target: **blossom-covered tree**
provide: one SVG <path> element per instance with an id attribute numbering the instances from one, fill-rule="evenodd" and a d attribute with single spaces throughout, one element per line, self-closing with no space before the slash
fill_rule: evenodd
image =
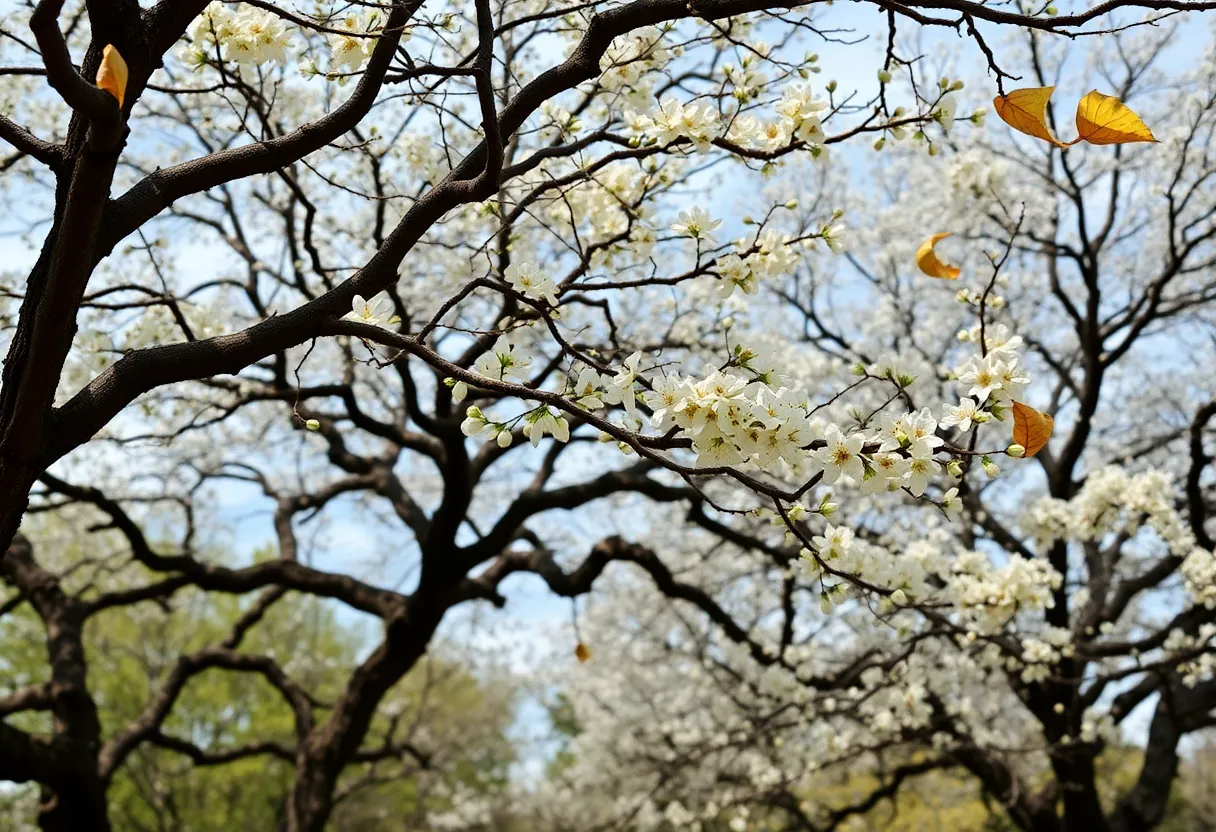
<path id="1" fill-rule="evenodd" d="M 1090 648 L 1085 632 L 1121 620 L 1140 578 L 1124 579 L 1095 522 L 1072 520 L 1113 494 L 1171 547 L 1147 589 L 1181 571 L 1201 599 L 1208 582 L 1203 430 L 1161 431 L 1142 457 L 1191 435 L 1193 480 L 1181 511 L 1158 483 L 1084 468 L 1106 379 L 1136 355 L 1132 347 L 1180 316 L 1201 314 L 1212 288 L 1203 281 L 1206 108 L 1142 109 L 1160 131 L 1170 131 L 1166 149 L 1074 150 L 1111 178 L 1112 206 L 1122 206 L 1124 169 L 1176 174 L 1166 220 L 1136 204 L 1132 220 L 1169 228 L 1153 242 L 1136 243 L 1112 222 L 1091 233 L 1088 201 L 1095 187 L 1064 165 L 1080 236 L 1039 190 L 997 182 L 991 166 L 938 152 L 952 147 L 963 82 L 932 75 L 908 31 L 956 33 L 983 60 L 998 92 L 1011 80 L 995 35 L 1029 31 L 1050 50 L 1058 35 L 1112 38 L 1148 7 L 1158 17 L 1209 3 L 1114 0 L 1086 11 L 1008 10 L 971 2 L 863 3 L 864 21 L 820 4 L 757 0 L 453 3 L 411 0 L 329 7 L 130 0 L 57 1 L 11 10 L 0 43 L 6 82 L 0 135 L 16 149 L 4 159 L 4 196 L 38 252 L 27 272 L 6 275 L 6 361 L 0 386 L 0 574 L 12 589 L 0 613 L 33 609 L 48 653 L 44 677 L 7 679 L 0 704 L 0 778 L 42 786 L 38 823 L 46 830 L 110 829 L 108 789 L 138 749 L 164 747 L 194 761 L 245 760 L 266 753 L 293 761 L 286 830 L 324 829 L 351 766 L 409 754 L 401 721 L 383 717 L 393 687 L 420 663 L 445 617 L 461 605 L 504 604 L 518 572 L 539 576 L 559 596 L 586 595 L 614 562 L 633 564 L 661 594 L 707 615 L 727 641 L 706 656 L 730 669 L 742 657 L 768 669 L 787 706 L 810 713 L 798 690 L 836 691 L 825 732 L 860 714 L 882 743 L 924 740 L 923 713 L 955 715 L 955 734 L 935 729 L 943 754 L 968 755 L 1020 821 L 1052 815 L 1051 801 L 1028 796 L 1014 767 L 993 754 L 987 699 L 965 714 L 935 703 L 922 678 L 953 680 L 949 693 L 986 690 L 998 668 L 1027 676 L 1000 703 L 1024 695 L 1045 720 L 1070 823 L 1103 822 L 1083 786 L 1094 742 L 1091 704 L 1062 697 L 1098 665 L 1065 639 L 1071 608 L 1097 610 L 1078 636 L 1108 675 L 1145 678 L 1142 697 L 1176 688 L 1154 668 L 1123 670 L 1166 642 Z M 103 724 L 88 673 L 88 630 L 104 611 L 240 596 L 243 610 L 222 638 L 167 662 L 138 715 L 119 725 Z M 353 657 L 338 693 L 321 698 L 249 634 L 288 593 L 308 593 L 376 619 L 382 638 Z M 210 667 L 260 675 L 291 711 L 292 743 L 225 745 L 225 737 L 178 738 L 165 733 L 184 689 Z M 1065 431 L 1039 458 L 1049 484 L 1040 548 L 1017 543 L 993 509 L 981 508 L 999 457 L 1007 468 L 1033 470 L 1006 431 L 1027 398 L 1059 416 Z M 846 188 L 829 148 L 908 141 L 934 161 L 920 203 L 897 205 L 906 235 Z M 961 201 L 939 220 L 974 243 L 963 294 L 966 338 L 957 346 L 951 289 L 905 294 L 928 203 L 941 210 L 948 164 Z M 812 83 L 826 45 L 850 25 L 881 26 L 873 90 Z M 276 555 L 246 556 L 223 533 L 222 506 L 234 493 L 263 507 Z M 96 547 L 67 563 L 23 516 L 57 514 L 98 534 Z M 1167 265 L 1147 288 L 1124 272 L 1105 290 L 1102 246 L 1130 248 Z M 835 653 L 844 668 L 823 669 L 804 626 L 874 630 Z M 1078 276 L 1054 273 L 1048 293 L 1010 272 L 1039 253 L 1072 257 Z M 883 298 L 859 335 L 836 328 L 827 310 L 872 289 Z M 1204 613 L 1193 611 L 1169 645 L 1172 671 L 1203 654 Z M 1089 607 L 1074 598 L 1068 539 L 1090 542 Z M 764 594 L 739 593 L 782 574 L 777 639 L 761 632 L 771 621 Z M 930 529 L 930 517 L 962 507 L 979 523 Z M 1049 629 L 1023 639 L 1018 616 L 1048 609 Z M 864 245 L 846 278 L 845 211 Z M 1138 52 L 1111 76 L 1131 94 L 1142 65 Z M 1052 296 L 1076 325 L 1043 329 Z M 884 718 L 864 703 L 911 700 Z M 655 680 L 684 670 L 686 658 L 653 670 Z M 726 181 L 737 206 L 710 200 Z M 989 555 L 979 534 L 1013 552 Z M 358 562 L 375 536 L 376 564 Z"/>
<path id="2" fill-rule="evenodd" d="M 1178 36 L 1131 35 L 1074 55 L 1032 37 L 1018 67 L 1045 87 L 1085 59 L 1090 76 L 1173 124 L 1147 153 L 1059 151 L 988 130 L 983 141 L 957 143 L 941 163 L 914 151 L 880 155 L 873 190 L 858 193 L 846 211 L 875 221 L 855 231 L 847 260 L 804 263 L 751 306 L 757 328 L 801 333 L 775 363 L 805 383 L 844 384 L 850 372 L 910 379 L 893 414 L 881 388 L 853 396 L 839 417 L 877 426 L 866 442 L 911 450 L 884 461 L 882 445 L 834 493 L 831 520 L 779 502 L 780 517 L 735 519 L 730 538 L 670 526 L 656 507 L 643 545 L 666 554 L 686 586 L 713 587 L 710 597 L 674 594 L 630 574 L 614 575 L 581 622 L 598 660 L 573 674 L 556 673 L 578 729 L 565 770 L 538 794 L 536 806 L 560 828 L 589 828 L 612 821 L 633 828 L 846 829 L 872 811 L 883 817 L 902 790 L 933 792 L 945 776 L 969 778 L 995 814 L 1024 830 L 1147 830 L 1163 820 L 1188 736 L 1216 720 L 1212 530 L 1216 295 L 1211 140 L 1216 118 L 1216 64 L 1211 50 L 1183 75 L 1168 75 L 1160 65 Z M 1001 462 L 979 452 L 1008 440 L 992 398 L 1026 400 L 1057 416 L 1056 437 L 1031 460 Z M 964 239 L 947 250 L 964 274 L 957 283 L 928 281 L 911 262 L 926 219 Z M 951 489 L 927 505 L 911 472 L 924 442 L 957 450 L 956 481 L 936 471 L 926 493 Z M 1101 754 L 1131 739 L 1144 748 L 1134 776 L 1120 793 L 1102 773 Z M 904 504 L 892 504 L 880 475 L 888 465 L 903 472 Z M 715 485 L 710 494 L 721 505 L 740 505 L 739 488 Z M 961 402 L 918 411 L 922 402 L 947 400 L 952 392 Z"/>

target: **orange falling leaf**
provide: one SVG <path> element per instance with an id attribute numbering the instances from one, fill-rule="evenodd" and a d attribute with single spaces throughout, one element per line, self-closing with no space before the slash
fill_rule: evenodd
<path id="1" fill-rule="evenodd" d="M 1091 144 L 1100 145 L 1157 141 L 1150 130 L 1135 112 L 1118 99 L 1092 90 L 1079 101 L 1076 116 L 1076 123 L 1079 134 L 1078 141 L 1083 140 Z"/>
<path id="2" fill-rule="evenodd" d="M 581 642 L 578 642 L 575 649 L 575 655 L 580 663 L 584 663 L 590 660 L 591 656 L 591 652 L 588 646 Z"/>
<path id="3" fill-rule="evenodd" d="M 1021 445 L 1025 448 L 1025 457 L 1031 457 L 1044 447 L 1051 436 L 1054 428 L 1054 420 L 1051 415 L 1045 414 L 1019 402 L 1013 402 L 1013 443 Z"/>
<path id="4" fill-rule="evenodd" d="M 120 108 L 123 107 L 128 79 L 128 68 L 126 62 L 114 46 L 107 44 L 103 50 L 102 61 L 96 76 L 96 83 L 99 88 L 109 93 L 117 99 Z"/>
<path id="5" fill-rule="evenodd" d="M 960 274 L 960 269 L 942 261 L 937 257 L 934 247 L 942 239 L 951 236 L 952 232 L 944 232 L 933 235 L 923 242 L 916 252 L 916 262 L 921 271 L 932 277 L 953 280 L 957 279 Z"/>
<path id="6" fill-rule="evenodd" d="M 1049 142 L 1058 147 L 1068 147 L 1066 143 L 1061 142 L 1052 134 L 1047 122 L 1046 108 L 1055 87 L 1016 89 L 1004 95 L 999 95 L 993 99 L 994 108 L 999 117 L 1013 128 L 1023 133 Z"/>

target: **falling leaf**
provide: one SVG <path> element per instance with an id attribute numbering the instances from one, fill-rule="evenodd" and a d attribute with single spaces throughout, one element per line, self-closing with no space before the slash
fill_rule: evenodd
<path id="1" fill-rule="evenodd" d="M 1005 95 L 998 95 L 993 102 L 995 110 L 1001 119 L 1018 131 L 1049 142 L 1058 147 L 1068 147 L 1052 134 L 1047 122 L 1046 108 L 1055 87 L 1042 87 L 1014 90 Z"/>
<path id="2" fill-rule="evenodd" d="M 1019 402 L 1013 402 L 1013 443 L 1025 446 L 1025 457 L 1031 457 L 1044 447 L 1052 434 L 1054 426 L 1054 420 L 1052 416 L 1040 412 Z"/>
<path id="3" fill-rule="evenodd" d="M 120 108 L 123 107 L 128 78 L 128 68 L 125 61 L 114 46 L 107 44 L 103 50 L 102 61 L 97 73 L 96 80 L 97 86 L 101 89 L 108 92 L 117 99 Z"/>
<path id="4" fill-rule="evenodd" d="M 581 642 L 578 642 L 575 649 L 575 655 L 580 663 L 584 663 L 590 660 L 591 656 L 591 652 L 588 646 Z"/>
<path id="5" fill-rule="evenodd" d="M 937 256 L 934 249 L 935 244 L 945 238 L 951 236 L 951 232 L 943 232 L 931 236 L 919 247 L 916 253 L 916 261 L 918 266 L 923 272 L 931 277 L 954 280 L 960 276 L 960 269 L 941 261 Z"/>
<path id="6" fill-rule="evenodd" d="M 1095 145 L 1102 145 L 1138 142 L 1156 142 L 1155 137 L 1137 114 L 1116 98 L 1092 90 L 1079 102 L 1076 115 L 1076 125 L 1080 135 L 1079 139 Z"/>

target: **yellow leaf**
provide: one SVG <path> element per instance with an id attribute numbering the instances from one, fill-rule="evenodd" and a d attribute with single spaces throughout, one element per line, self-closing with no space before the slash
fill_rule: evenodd
<path id="1" fill-rule="evenodd" d="M 995 110 L 1000 118 L 1016 130 L 1026 134 L 1049 142 L 1058 147 L 1068 147 L 1066 143 L 1061 142 L 1052 134 L 1047 122 L 1046 108 L 1055 87 L 1042 87 L 1014 90 L 1005 95 L 998 95 L 993 102 Z"/>
<path id="2" fill-rule="evenodd" d="M 96 76 L 96 83 L 99 88 L 108 92 L 117 99 L 120 108 L 123 107 L 128 79 L 128 68 L 125 61 L 114 46 L 108 44 L 104 47 L 102 61 Z"/>
<path id="3" fill-rule="evenodd" d="M 1076 125 L 1081 139 L 1096 145 L 1104 145 L 1137 142 L 1156 142 L 1155 137 L 1137 114 L 1116 98 L 1092 90 L 1079 102 L 1076 115 Z"/>
<path id="4" fill-rule="evenodd" d="M 934 250 L 936 243 L 945 238 L 951 236 L 951 232 L 943 232 L 931 236 L 919 247 L 916 253 L 916 262 L 921 271 L 932 277 L 953 280 L 958 278 L 960 274 L 960 269 L 941 261 L 937 256 Z"/>
<path id="5" fill-rule="evenodd" d="M 1013 402 L 1013 443 L 1025 446 L 1025 457 L 1031 457 L 1044 447 L 1052 434 L 1054 426 L 1054 420 L 1052 416 L 1040 412 L 1019 402 Z"/>
<path id="6" fill-rule="evenodd" d="M 591 659 L 591 650 L 583 643 L 578 641 L 575 651 L 575 655 L 580 663 L 584 663 Z"/>

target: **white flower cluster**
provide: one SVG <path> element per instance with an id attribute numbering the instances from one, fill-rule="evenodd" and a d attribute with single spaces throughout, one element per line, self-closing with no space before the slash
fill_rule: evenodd
<path id="1" fill-rule="evenodd" d="M 556 295 L 557 287 L 552 278 L 540 270 L 536 264 L 529 262 L 519 262 L 508 265 L 504 272 L 504 277 L 513 289 L 527 297 L 537 300 L 544 300 L 554 307 L 558 306 L 558 300 Z"/>
<path id="2" fill-rule="evenodd" d="M 827 101 L 813 96 L 808 84 L 795 84 L 786 88 L 774 107 L 778 117 L 774 119 L 763 119 L 747 113 L 732 119 L 727 134 L 728 140 L 748 150 L 770 152 L 785 148 L 797 140 L 805 144 L 815 159 L 821 162 L 828 161 L 829 155 L 821 118 L 831 108 Z"/>
<path id="3" fill-rule="evenodd" d="M 967 432 L 974 426 L 988 421 L 993 416 L 1003 419 L 1004 411 L 1013 401 L 1019 400 L 1031 379 L 1020 366 L 1020 357 L 1016 351 L 1022 342 L 1021 336 L 1010 336 L 1008 328 L 1002 325 L 990 327 L 984 334 L 987 350 L 986 355 L 973 355 L 954 370 L 954 374 L 961 385 L 967 388 L 967 396 L 962 398 L 959 405 L 945 405 L 941 425 L 946 426 L 957 426 L 960 431 Z M 960 340 L 978 344 L 981 336 L 979 326 L 959 334 Z"/>
<path id="4" fill-rule="evenodd" d="M 1169 476 L 1153 469 L 1132 475 L 1118 466 L 1107 466 L 1090 474 L 1076 496 L 1067 501 L 1044 497 L 1030 508 L 1024 524 L 1043 546 L 1059 540 L 1098 541 L 1117 531 L 1134 535 L 1145 524 L 1157 533 L 1173 552 L 1185 557 L 1195 545 L 1187 525 L 1174 506 L 1174 493 Z"/>
<path id="5" fill-rule="evenodd" d="M 692 102 L 686 103 L 674 98 L 666 98 L 644 115 L 630 110 L 625 110 L 626 125 L 636 133 L 642 134 L 664 146 L 682 138 L 690 139 L 698 151 L 705 152 L 719 135 L 719 112 L 708 103 Z"/>
<path id="6" fill-rule="evenodd" d="M 535 448 L 545 435 L 551 435 L 560 442 L 567 442 L 569 438 L 569 423 L 565 418 L 554 412 L 547 405 L 542 405 L 524 414 L 522 432 Z M 467 409 L 466 418 L 460 426 L 464 436 L 473 437 L 486 433 L 492 435 L 499 446 L 503 448 L 509 447 L 513 441 L 510 422 L 497 422 L 487 419 L 478 407 L 472 406 Z"/>
<path id="7" fill-rule="evenodd" d="M 767 44 L 757 43 L 751 48 L 755 51 L 748 51 L 741 57 L 739 65 L 727 64 L 722 67 L 722 72 L 732 87 L 732 97 L 743 103 L 751 101 L 761 93 L 768 81 L 768 77 L 760 68 L 772 48 Z"/>
<path id="8" fill-rule="evenodd" d="M 607 405 L 621 405 L 631 417 L 636 413 L 637 400 L 635 383 L 638 377 L 641 352 L 634 352 L 613 375 L 602 374 L 593 368 L 587 367 L 581 370 L 574 385 L 572 396 L 578 405 L 587 409 L 599 409 Z"/>
<path id="9" fill-rule="evenodd" d="M 845 476 L 869 495 L 905 489 L 917 498 L 925 494 L 931 480 L 942 471 L 943 461 L 935 458 L 944 442 L 936 433 L 939 425 L 929 408 L 899 415 L 882 414 L 879 430 L 846 432 L 814 415 L 806 396 L 787 385 L 774 352 L 736 345 L 730 363 L 700 379 L 675 372 L 651 378 L 641 397 L 651 412 L 651 425 L 661 431 L 675 430 L 679 437 L 689 440 L 699 467 L 750 466 L 804 477 L 822 472 L 821 482 L 828 486 Z M 612 377 L 586 366 L 563 394 L 587 410 L 620 404 L 634 418 L 638 391 L 640 353 L 634 353 Z M 982 396 L 986 408 L 1004 396 L 1019 393 L 1024 378 L 1008 368 L 1017 367 L 1016 340 L 998 331 L 1001 349 L 966 364 L 964 384 L 985 386 Z M 475 372 L 492 379 L 524 381 L 530 362 L 516 335 L 505 335 L 475 363 Z M 749 273 L 785 268 L 788 246 L 774 233 L 761 237 L 760 249 L 741 259 Z M 506 275 L 515 288 L 531 296 L 554 300 L 552 284 L 530 263 L 509 268 Z M 899 368 L 897 360 L 888 358 L 875 368 L 901 389 L 915 380 Z M 685 229 L 702 235 L 711 224 L 707 217 L 693 211 L 682 221 Z M 958 508 L 957 489 L 950 489 L 939 503 L 950 512 Z M 999 381 L 986 377 L 987 368 L 1000 369 Z M 456 389 L 457 401 L 466 394 L 464 385 Z"/>
<path id="10" fill-rule="evenodd" d="M 718 258 L 716 271 L 720 281 L 718 288 L 720 298 L 729 298 L 737 288 L 745 294 L 752 295 L 757 293 L 760 280 L 791 274 L 799 261 L 797 252 L 791 244 L 789 236 L 769 228 L 759 233 L 753 240 L 741 239 L 735 242 L 736 251 Z"/>
<path id="11" fill-rule="evenodd" d="M 995 160 L 980 150 L 970 149 L 951 156 L 946 165 L 946 176 L 955 203 L 962 207 L 974 205 L 986 205 L 1007 192 L 1008 163 L 1002 160 Z"/>
<path id="12" fill-rule="evenodd" d="M 573 114 L 568 110 L 551 100 L 546 100 L 541 104 L 539 111 L 545 123 L 541 135 L 546 139 L 551 141 L 574 135 L 581 132 L 583 125 L 579 117 Z"/>
<path id="13" fill-rule="evenodd" d="M 1082 742 L 1089 743 L 1095 742 L 1100 740 L 1108 744 L 1119 742 L 1120 734 L 1118 727 L 1109 713 L 1091 707 L 1082 714 L 1082 723 L 1079 738 Z"/>
<path id="14" fill-rule="evenodd" d="M 1167 653 L 1176 654 L 1188 653 L 1197 654 L 1191 660 L 1179 664 L 1178 668 L 1183 675 L 1182 682 L 1191 687 L 1195 686 L 1199 681 L 1212 678 L 1216 671 L 1216 652 L 1212 651 L 1214 638 L 1216 638 L 1216 624 L 1208 622 L 1200 625 L 1196 634 L 1191 635 L 1178 628 L 1172 630 L 1162 646 Z"/>
<path id="15" fill-rule="evenodd" d="M 1027 637 L 1022 642 L 1022 653 L 1020 663 L 1013 659 L 1008 659 L 1007 666 L 1011 671 L 1022 667 L 1021 677 L 1024 682 L 1032 683 L 1046 680 L 1052 675 L 1052 667 L 1063 658 L 1073 655 L 1072 634 L 1068 629 L 1049 626 L 1045 626 L 1036 637 Z"/>
<path id="16" fill-rule="evenodd" d="M 830 107 L 826 100 L 815 97 L 807 84 L 795 84 L 785 88 L 783 95 L 774 105 L 776 119 L 763 119 L 751 114 L 737 114 L 729 118 L 725 134 L 727 140 L 750 150 L 773 151 L 787 147 L 794 141 L 807 146 L 815 160 L 828 161 L 828 151 L 821 117 Z M 683 138 L 690 140 L 699 151 L 705 152 L 715 140 L 722 136 L 721 114 L 707 103 L 667 98 L 644 114 L 626 108 L 624 115 L 627 128 L 663 146 Z M 755 94 L 756 83 L 763 82 L 752 73 L 742 79 L 736 77 L 736 98 L 742 89 L 749 98 Z"/>
<path id="17" fill-rule="evenodd" d="M 331 50 L 330 71 L 358 71 L 374 49 L 377 39 L 374 35 L 383 26 L 378 13 L 374 12 L 365 17 L 350 15 L 331 28 L 342 30 L 345 34 L 330 34 L 328 39 Z M 402 41 L 408 40 L 409 32 L 402 33 Z"/>
<path id="18" fill-rule="evenodd" d="M 183 56 L 187 64 L 200 70 L 208 60 L 220 59 L 243 65 L 254 66 L 269 62 L 285 62 L 291 43 L 291 32 L 283 21 L 273 13 L 244 7 L 235 8 L 213 1 L 189 27 L 190 45 Z"/>
<path id="19" fill-rule="evenodd" d="M 526 374 L 532 364 L 532 358 L 523 344 L 527 329 L 521 327 L 512 330 L 500 336 L 490 350 L 482 354 L 476 361 L 473 368 L 475 372 L 482 376 L 502 381 L 526 382 L 528 379 Z"/>
<path id="20" fill-rule="evenodd" d="M 726 135 L 727 140 L 749 150 L 771 152 L 787 147 L 790 143 L 792 133 L 790 123 L 779 119 L 762 119 L 749 114 L 743 114 L 732 119 Z"/>
<path id="21" fill-rule="evenodd" d="M 849 527 L 827 524 L 823 533 L 812 537 L 813 552 L 805 548 L 800 552 L 801 561 L 808 576 L 814 578 L 820 577 L 825 568 L 835 571 L 864 577 L 867 583 L 891 589 L 893 604 L 906 604 L 911 599 L 922 599 L 932 596 L 935 591 L 930 581 L 931 575 L 944 567 L 934 548 L 922 542 L 912 544 L 908 550 L 897 555 L 888 549 L 858 539 Z M 822 611 L 826 614 L 837 604 L 844 600 L 843 588 L 834 593 L 826 590 L 820 599 Z"/>
<path id="22" fill-rule="evenodd" d="M 786 87 L 782 97 L 775 106 L 776 111 L 786 124 L 794 138 L 812 147 L 821 147 L 826 137 L 822 125 L 821 116 L 830 108 L 828 102 L 813 96 L 810 86 L 806 84 L 797 84 Z"/>
<path id="23" fill-rule="evenodd" d="M 1043 610 L 1054 607 L 1052 592 L 1061 585 L 1062 576 L 1043 560 L 1028 560 L 1014 554 L 1002 566 L 994 567 L 988 556 L 977 552 L 964 552 L 955 559 L 948 584 L 958 610 L 977 632 L 995 632 L 1001 630 L 1018 612 Z"/>
<path id="24" fill-rule="evenodd" d="M 651 26 L 637 29 L 612 41 L 600 60 L 600 83 L 606 90 L 624 95 L 628 103 L 635 107 L 644 106 L 651 98 L 654 71 L 666 65 L 670 57 L 670 51 L 663 46 L 663 31 L 656 27 Z"/>
<path id="25" fill-rule="evenodd" d="M 1169 475 L 1152 469 L 1134 475 L 1114 466 L 1108 466 L 1091 474 L 1076 496 L 1068 501 L 1045 498 L 1033 505 L 1024 521 L 1025 526 L 1043 546 L 1062 539 L 1097 541 L 1113 533 L 1135 534 L 1144 527 L 1151 528 L 1174 556 L 1184 559 L 1180 571 L 1192 596 L 1210 609 L 1216 608 L 1216 556 L 1198 546 L 1185 520 L 1175 508 L 1175 496 Z"/>
<path id="26" fill-rule="evenodd" d="M 765 468 L 782 460 L 796 471 L 802 470 L 811 458 L 806 448 L 821 432 L 810 420 L 806 399 L 785 386 L 774 388 L 762 381 L 752 381 L 733 368 L 725 372 L 716 370 L 700 381 L 674 374 L 654 380 L 653 389 L 643 396 L 652 413 L 652 424 L 662 431 L 676 426 L 682 436 L 691 440 L 699 466 L 737 466 L 748 462 Z M 739 348 L 747 357 L 740 368 L 762 376 L 776 371 L 762 356 Z M 849 462 L 840 458 L 836 467 L 841 468 Z"/>
<path id="27" fill-rule="evenodd" d="M 668 162 L 660 166 L 655 160 L 649 160 L 642 168 L 624 163 L 614 163 L 597 172 L 593 179 L 584 185 L 563 192 L 561 199 L 553 200 L 545 210 L 549 224 L 558 234 L 576 232 L 586 248 L 592 252 L 591 265 L 597 268 L 611 265 L 618 256 L 629 263 L 644 262 L 651 254 L 657 239 L 655 229 L 649 222 L 653 208 L 650 200 L 643 199 L 647 193 L 670 182 L 679 167 Z"/>
<path id="28" fill-rule="evenodd" d="M 1052 591 L 1060 585 L 1061 578 L 1047 563 L 1015 557 L 996 567 L 987 556 L 975 551 L 962 551 L 951 557 L 938 542 L 927 540 L 913 542 L 896 550 L 858 539 L 850 528 L 828 524 L 823 534 L 812 537 L 813 550 L 803 549 L 800 558 L 809 577 L 822 577 L 826 570 L 862 577 L 868 584 L 891 590 L 889 601 L 899 607 L 914 601 L 953 607 L 957 623 L 976 633 L 998 632 L 1016 612 L 1053 607 Z M 1032 648 L 1025 662 L 1055 660 L 1046 650 L 1063 646 L 1065 633 L 1044 632 L 1039 639 L 1045 649 Z M 844 600 L 844 589 L 840 586 L 833 592 L 825 589 L 820 603 L 825 614 Z"/>

